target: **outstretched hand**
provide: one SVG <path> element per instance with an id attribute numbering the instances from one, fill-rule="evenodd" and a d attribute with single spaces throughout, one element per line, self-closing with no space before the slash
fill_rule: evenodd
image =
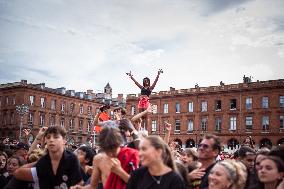
<path id="1" fill-rule="evenodd" d="M 158 74 L 159 76 L 162 72 L 163 74 L 163 70 L 161 69 L 158 70 Z"/>
<path id="2" fill-rule="evenodd" d="M 126 73 L 130 78 L 134 76 L 132 74 L 130 70 L 128 73 Z"/>
<path id="3" fill-rule="evenodd" d="M 23 129 L 23 134 L 24 132 L 25 137 L 28 137 L 31 132 L 31 129 Z"/>
<path id="4" fill-rule="evenodd" d="M 48 127 L 44 127 L 40 128 L 40 129 L 36 137 L 37 139 L 41 140 L 43 137 L 45 130 L 47 130 Z"/>
<path id="5" fill-rule="evenodd" d="M 171 131 L 171 126 L 173 126 L 169 123 L 165 121 L 164 124 L 165 128 L 167 131 Z"/>

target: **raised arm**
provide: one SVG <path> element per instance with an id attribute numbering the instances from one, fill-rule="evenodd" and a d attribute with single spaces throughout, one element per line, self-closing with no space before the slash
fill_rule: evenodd
<path id="1" fill-rule="evenodd" d="M 125 73 L 131 78 L 129 79 L 132 79 L 137 86 L 141 89 L 144 87 L 136 81 L 133 76 L 131 72 L 131 70 L 129 73 Z"/>
<path id="2" fill-rule="evenodd" d="M 162 72 L 163 73 L 162 69 L 159 69 L 158 73 L 155 80 L 151 86 L 150 89 L 152 91 L 154 89 L 159 78 L 159 76 Z"/>
<path id="3" fill-rule="evenodd" d="M 48 127 L 42 127 L 39 131 L 39 132 L 35 138 L 35 139 L 31 145 L 29 149 L 28 154 L 30 154 L 33 150 L 37 148 L 37 144 L 42 144 L 43 139 L 44 141 L 43 135 L 45 131 L 47 128 Z"/>
<path id="4" fill-rule="evenodd" d="M 149 113 L 152 113 L 152 108 L 150 105 L 147 109 L 142 112 L 141 112 L 137 114 L 131 118 L 131 122 L 134 123 L 136 121 Z"/>
<path id="5" fill-rule="evenodd" d="M 101 112 L 100 113 L 100 109 L 96 114 L 94 118 L 93 126 L 94 125 L 95 126 L 96 125 L 100 125 L 101 124 L 99 120 L 99 116 Z"/>
<path id="6" fill-rule="evenodd" d="M 168 144 L 169 144 L 170 138 L 171 128 L 171 124 L 166 122 L 164 122 L 166 131 L 164 141 Z"/>

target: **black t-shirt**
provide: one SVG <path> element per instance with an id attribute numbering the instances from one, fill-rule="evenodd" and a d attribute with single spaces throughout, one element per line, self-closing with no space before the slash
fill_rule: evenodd
<path id="1" fill-rule="evenodd" d="M 56 175 L 54 175 L 52 168 L 51 161 L 50 157 L 48 153 L 39 160 L 36 164 L 36 169 L 39 182 L 39 185 L 41 189 L 53 189 L 51 188 L 60 189 L 69 188 L 69 187 L 79 183 L 82 179 L 82 176 L 80 172 L 80 167 L 79 162 L 77 158 L 72 152 L 65 150 L 64 151 L 62 157 L 58 166 Z"/>
<path id="2" fill-rule="evenodd" d="M 20 189 L 18 188 L 23 189 L 33 189 L 33 182 L 24 181 L 18 180 L 14 177 L 12 177 L 6 185 L 6 186 L 2 188 L 7 189 Z"/>
<path id="3" fill-rule="evenodd" d="M 83 168 L 81 166 L 80 170 L 82 177 L 82 178 L 85 184 L 88 180 L 89 180 L 90 176 L 89 174 L 85 172 Z"/>
<path id="4" fill-rule="evenodd" d="M 214 166 L 216 163 L 214 163 L 208 167 L 205 171 L 205 175 L 201 178 L 201 182 L 199 188 L 202 189 L 207 189 L 209 184 L 208 182 L 208 178 L 211 170 Z"/>
<path id="5" fill-rule="evenodd" d="M 127 185 L 126 189 L 186 189 L 185 184 L 182 179 L 178 174 L 173 171 L 167 173 L 163 175 L 158 177 L 154 177 L 149 174 L 148 168 L 144 167 L 141 167 L 133 171 L 127 184 Z M 158 179 L 160 182 L 160 184 L 157 183 Z"/>

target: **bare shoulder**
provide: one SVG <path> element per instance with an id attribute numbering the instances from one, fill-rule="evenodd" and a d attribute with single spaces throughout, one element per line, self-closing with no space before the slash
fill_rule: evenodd
<path id="1" fill-rule="evenodd" d="M 96 155 L 93 159 L 93 163 L 99 163 L 100 162 L 107 157 L 105 153 L 100 153 Z"/>

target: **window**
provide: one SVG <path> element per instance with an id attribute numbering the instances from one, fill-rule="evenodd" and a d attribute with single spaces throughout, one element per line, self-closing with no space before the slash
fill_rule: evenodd
<path id="1" fill-rule="evenodd" d="M 246 119 L 246 129 L 248 130 L 252 130 L 253 122 L 253 117 L 251 116 L 247 116 Z"/>
<path id="2" fill-rule="evenodd" d="M 284 116 L 282 114 L 280 117 L 280 129 L 284 129 Z"/>
<path id="3" fill-rule="evenodd" d="M 41 108 L 45 108 L 45 98 L 43 97 L 40 98 Z"/>
<path id="4" fill-rule="evenodd" d="M 9 97 L 6 97 L 6 106 L 10 105 L 9 104 Z"/>
<path id="5" fill-rule="evenodd" d="M 230 117 L 230 129 L 229 130 L 235 131 L 236 129 L 237 124 L 236 121 L 236 117 L 234 116 L 235 117 Z"/>
<path id="6" fill-rule="evenodd" d="M 83 114 L 83 105 L 81 103 L 80 108 L 80 114 Z"/>
<path id="7" fill-rule="evenodd" d="M 30 106 L 34 106 L 35 98 L 35 96 L 29 96 L 30 104 Z"/>
<path id="8" fill-rule="evenodd" d="M 230 110 L 236 110 L 236 106 L 237 108 L 236 104 L 237 105 L 236 99 L 231 99 L 230 102 Z"/>
<path id="9" fill-rule="evenodd" d="M 56 110 L 56 101 L 57 100 L 53 99 L 51 101 L 51 110 Z"/>
<path id="10" fill-rule="evenodd" d="M 6 126 L 7 124 L 7 113 L 5 111 L 3 114 L 3 125 Z"/>
<path id="11" fill-rule="evenodd" d="M 55 115 L 51 115 L 50 118 L 50 126 L 55 126 Z"/>
<path id="12" fill-rule="evenodd" d="M 164 113 L 167 114 L 168 112 L 168 104 L 164 104 Z"/>
<path id="13" fill-rule="evenodd" d="M 156 132 L 157 130 L 157 121 L 156 120 L 152 120 L 152 132 Z"/>
<path id="14" fill-rule="evenodd" d="M 262 97 L 262 108 L 268 108 L 269 106 L 269 98 L 267 97 Z"/>
<path id="15" fill-rule="evenodd" d="M 34 113 L 29 113 L 28 124 L 29 126 L 33 126 L 34 120 Z"/>
<path id="16" fill-rule="evenodd" d="M 135 111 L 135 106 L 131 106 L 131 115 L 135 115 L 136 109 Z"/>
<path id="17" fill-rule="evenodd" d="M 92 124 L 90 123 L 92 123 L 91 120 L 88 120 L 88 121 L 87 125 L 88 123 L 87 128 L 87 132 L 91 132 L 91 130 Z"/>
<path id="18" fill-rule="evenodd" d="M 74 119 L 70 119 L 69 124 L 69 132 L 73 132 L 74 130 L 75 125 L 73 124 L 75 124 Z"/>
<path id="19" fill-rule="evenodd" d="M 203 117 L 201 120 L 201 131 L 206 131 L 207 129 L 207 117 Z"/>
<path id="20" fill-rule="evenodd" d="M 193 108 L 193 102 L 189 102 L 188 105 L 188 112 L 193 112 L 194 111 Z"/>
<path id="21" fill-rule="evenodd" d="M 264 131 L 268 131 L 269 129 L 269 117 L 267 116 L 263 116 L 262 121 L 262 130 Z"/>
<path id="22" fill-rule="evenodd" d="M 62 102 L 61 105 L 61 112 L 63 112 L 64 114 L 65 110 L 65 102 Z"/>
<path id="23" fill-rule="evenodd" d="M 44 113 L 40 113 L 40 119 L 39 124 L 41 127 L 45 125 L 45 114 Z"/>
<path id="24" fill-rule="evenodd" d="M 176 113 L 180 113 L 180 103 L 176 103 Z"/>
<path id="25" fill-rule="evenodd" d="M 88 115 L 91 115 L 92 111 L 92 106 L 88 106 L 87 113 L 88 111 Z"/>
<path id="26" fill-rule="evenodd" d="M 221 107 L 222 109 L 221 104 L 221 100 L 216 100 L 215 103 L 215 110 L 217 111 L 221 111 Z"/>
<path id="27" fill-rule="evenodd" d="M 65 118 L 63 116 L 60 121 L 60 126 L 64 128 L 65 124 Z"/>
<path id="28" fill-rule="evenodd" d="M 152 105 L 152 112 L 153 114 L 157 114 L 157 105 Z"/>
<path id="29" fill-rule="evenodd" d="M 252 109 L 252 98 L 251 97 L 247 97 L 246 100 L 246 108 L 247 110 Z"/>
<path id="30" fill-rule="evenodd" d="M 222 118 L 219 117 L 215 118 L 215 131 L 216 131 L 220 132 L 221 130 L 221 119 Z"/>
<path id="31" fill-rule="evenodd" d="M 11 112 L 10 123 L 13 124 L 14 124 L 15 117 L 15 113 L 13 112 Z"/>
<path id="32" fill-rule="evenodd" d="M 75 108 L 75 104 L 73 103 L 71 103 L 70 106 L 70 113 L 73 113 Z"/>
<path id="33" fill-rule="evenodd" d="M 82 131 L 83 129 L 83 120 L 81 118 L 79 121 L 79 126 L 78 131 Z"/>
<path id="34" fill-rule="evenodd" d="M 207 110 L 207 101 L 202 101 L 201 104 L 201 110 L 202 112 L 206 112 Z"/>
<path id="35" fill-rule="evenodd" d="M 284 96 L 280 96 L 279 99 L 280 107 L 284 107 Z"/>
<path id="36" fill-rule="evenodd" d="M 12 97 L 12 102 L 14 106 L 16 104 L 16 100 L 15 97 Z"/>
<path id="37" fill-rule="evenodd" d="M 187 132 L 192 133 L 194 128 L 193 125 L 193 120 L 191 119 L 188 120 L 188 125 Z"/>
<path id="38" fill-rule="evenodd" d="M 176 119 L 175 122 L 175 132 L 178 133 L 180 132 L 180 126 L 181 124 L 179 119 Z"/>

